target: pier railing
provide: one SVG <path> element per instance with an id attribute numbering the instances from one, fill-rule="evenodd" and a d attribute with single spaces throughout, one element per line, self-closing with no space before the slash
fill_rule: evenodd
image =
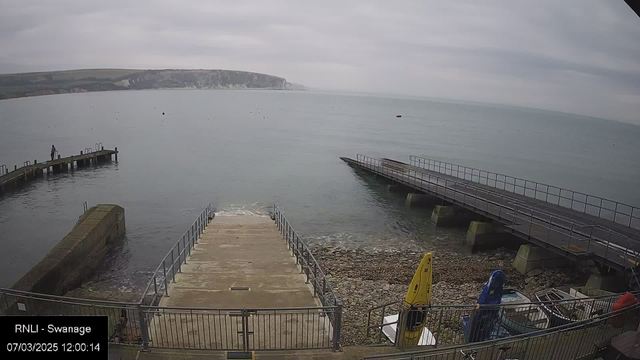
<path id="1" fill-rule="evenodd" d="M 163 296 L 169 296 L 169 289 L 168 284 L 175 281 L 176 273 L 181 273 L 181 265 L 187 262 L 187 258 L 191 252 L 206 227 L 213 218 L 213 212 L 211 203 L 204 208 L 200 214 L 191 225 L 174 245 L 161 261 L 153 273 L 145 289 L 142 293 L 139 302 L 140 304 L 157 305 Z"/>
<path id="2" fill-rule="evenodd" d="M 301 272 L 306 276 L 307 282 L 312 284 L 315 296 L 319 298 L 324 306 L 338 306 L 340 302 L 332 287 L 327 280 L 323 271 L 309 248 L 299 236 L 278 207 L 275 204 L 273 209 L 275 216 L 275 221 L 278 228 L 281 232 L 289 248 L 293 253 L 296 258 L 296 264 L 300 266 Z"/>
<path id="3" fill-rule="evenodd" d="M 569 360 L 582 359 L 597 353 L 610 339 L 627 331 L 635 331 L 638 327 L 640 315 L 640 304 L 635 305 L 585 320 L 556 327 L 504 338 L 451 346 L 439 347 L 427 347 L 423 350 L 384 355 L 368 356 L 364 359 L 426 360 L 510 359 Z"/>
<path id="4" fill-rule="evenodd" d="M 337 349 L 339 334 L 336 338 L 335 321 L 340 321 L 341 307 L 331 306 L 296 308 L 238 308 L 172 307 L 148 306 L 135 302 L 106 301 L 74 298 L 43 294 L 0 288 L 0 316 L 13 315 L 43 315 L 50 316 L 71 315 L 108 316 L 109 343 L 140 346 L 144 349 L 153 348 L 165 348 L 237 351 L 247 353 L 253 350 Z"/>
<path id="5" fill-rule="evenodd" d="M 286 242 L 288 247 L 296 258 L 296 264 L 299 265 L 301 271 L 306 277 L 307 283 L 311 283 L 314 292 L 314 296 L 318 297 L 324 307 L 334 308 L 336 309 L 328 313 L 334 331 L 333 340 L 334 350 L 338 350 L 342 323 L 342 305 L 329 282 L 327 281 L 326 276 L 309 248 L 300 237 L 280 210 L 274 203 L 273 210 L 274 221 L 281 232 Z"/>
<path id="6" fill-rule="evenodd" d="M 142 334 L 146 324 L 142 310 L 139 304 L 135 303 L 84 299 L 43 294 L 0 288 L 0 316 L 11 315 L 43 315 L 48 316 L 71 315 L 102 316 L 108 316 L 108 324 L 109 342 L 122 344 L 137 345 L 142 344 Z"/>
<path id="7" fill-rule="evenodd" d="M 595 255 L 601 259 L 607 260 L 607 264 L 615 264 L 618 268 L 626 269 L 640 260 L 640 242 L 625 235 L 600 226 L 583 224 L 566 217 L 557 215 L 535 208 L 514 200 L 513 197 L 476 186 L 463 181 L 457 181 L 447 177 L 435 175 L 430 172 L 422 172 L 419 167 L 414 167 L 402 163 L 381 159 L 372 158 L 364 155 L 357 155 L 356 163 L 374 173 L 384 176 L 401 184 L 438 197 L 454 204 L 502 222 L 515 234 L 528 240 L 537 241 L 547 248 L 552 247 L 558 251 L 578 257 Z"/>
<path id="8" fill-rule="evenodd" d="M 423 322 L 430 333 L 427 340 L 436 347 L 442 347 L 482 341 L 495 336 L 505 337 L 524 332 L 531 332 L 546 328 L 556 327 L 589 319 L 613 311 L 613 305 L 624 293 L 617 293 L 603 296 L 552 301 L 519 303 L 515 304 L 506 303 L 497 305 L 435 305 L 427 306 L 424 310 Z M 367 342 L 375 344 L 384 344 L 402 347 L 402 337 L 392 340 L 398 344 L 393 343 L 384 335 L 392 326 L 398 328 L 399 320 L 389 321 L 384 318 L 393 315 L 398 315 L 398 320 L 407 316 L 406 312 L 412 310 L 403 308 L 401 299 L 371 308 L 368 313 L 367 326 Z M 491 329 L 475 324 L 473 319 L 486 319 L 492 317 L 497 325 Z M 551 309 L 559 309 L 563 314 L 553 315 Z M 640 295 L 640 291 L 632 292 L 636 297 Z M 509 319 L 519 319 L 513 322 Z"/>
<path id="9" fill-rule="evenodd" d="M 640 208 L 616 201 L 563 188 L 539 182 L 493 172 L 422 157 L 410 155 L 409 160 L 410 165 L 495 188 L 532 198 L 618 223 L 636 229 L 640 229 Z"/>

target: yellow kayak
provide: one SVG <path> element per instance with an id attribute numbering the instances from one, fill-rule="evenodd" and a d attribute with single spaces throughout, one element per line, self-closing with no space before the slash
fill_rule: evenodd
<path id="1" fill-rule="evenodd" d="M 426 308 L 431 302 L 432 280 L 432 254 L 429 252 L 424 255 L 414 275 L 403 303 L 406 316 L 404 320 L 404 345 L 417 345 L 421 336 L 425 324 Z"/>

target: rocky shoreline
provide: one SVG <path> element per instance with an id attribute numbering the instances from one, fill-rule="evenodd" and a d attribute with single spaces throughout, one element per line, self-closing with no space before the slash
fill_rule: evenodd
<path id="1" fill-rule="evenodd" d="M 362 345 L 372 343 L 374 339 L 367 339 L 366 332 L 368 310 L 376 306 L 400 300 L 404 297 L 417 265 L 426 251 L 433 251 L 433 304 L 474 304 L 487 279 L 494 270 L 503 270 L 506 275 L 506 287 L 516 288 L 528 295 L 545 288 L 584 284 L 588 275 L 588 269 L 573 267 L 532 271 L 527 277 L 519 273 L 510 265 L 516 255 L 516 251 L 503 248 L 470 254 L 465 254 L 449 251 L 435 251 L 427 249 L 423 251 L 401 251 L 394 249 L 350 249 L 328 245 L 317 245 L 312 251 L 326 274 L 329 281 L 343 304 L 343 328 L 340 342 L 344 345 Z"/>

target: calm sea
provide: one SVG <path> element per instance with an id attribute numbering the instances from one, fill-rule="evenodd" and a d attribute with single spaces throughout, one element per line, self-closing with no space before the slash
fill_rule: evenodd
<path id="1" fill-rule="evenodd" d="M 408 248 L 423 245 L 462 251 L 463 230 L 436 229 L 428 223 L 429 210 L 406 210 L 402 198 L 386 193 L 382 185 L 370 177 L 358 175 L 338 158 L 359 153 L 408 161 L 408 155 L 419 155 L 536 180 L 640 206 L 639 176 L 640 126 L 541 110 L 407 98 L 315 92 L 163 90 L 72 94 L 0 101 L 0 164 L 20 165 L 27 160 L 46 161 L 52 144 L 66 157 L 101 142 L 105 148 L 119 147 L 119 163 L 52 176 L 0 198 L 0 286 L 10 286 L 43 257 L 72 228 L 83 209 L 83 203 L 116 203 L 126 208 L 127 235 L 120 247 L 109 256 L 108 267 L 96 279 L 98 286 L 135 291 L 208 202 L 225 213 L 262 212 L 271 204 L 278 203 L 298 231 L 311 242 L 330 242 L 350 247 L 385 247 Z"/>

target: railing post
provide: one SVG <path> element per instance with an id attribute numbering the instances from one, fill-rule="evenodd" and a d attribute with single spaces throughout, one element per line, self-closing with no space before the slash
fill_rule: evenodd
<path id="1" fill-rule="evenodd" d="M 396 325 L 396 332 L 395 347 L 399 349 L 404 349 L 405 320 L 406 321 L 407 310 L 401 304 L 398 319 Z"/>
<path id="2" fill-rule="evenodd" d="M 164 259 L 163 262 L 163 275 L 165 290 L 165 294 L 167 297 L 169 296 L 168 291 L 167 277 L 166 268 L 166 264 Z"/>
<path id="3" fill-rule="evenodd" d="M 339 341 L 340 341 L 341 328 L 342 306 L 341 304 L 338 304 L 334 311 L 335 311 L 334 315 L 333 334 L 333 351 L 339 351 L 340 349 Z"/>
<path id="4" fill-rule="evenodd" d="M 174 258 L 173 249 L 172 247 L 171 251 L 172 271 L 172 277 L 174 284 L 175 282 L 175 262 Z"/>
<path id="5" fill-rule="evenodd" d="M 157 282 L 157 277 L 154 273 L 153 279 L 154 283 L 154 292 L 156 299 L 158 295 Z"/>
<path id="6" fill-rule="evenodd" d="M 191 254 L 191 249 L 193 241 L 192 242 L 193 236 L 193 225 L 190 229 L 190 233 L 191 233 L 186 241 L 187 241 L 187 243 L 183 245 L 185 245 L 187 251 L 185 254 L 185 265 L 187 262 L 187 256 L 190 256 Z"/>
<path id="7" fill-rule="evenodd" d="M 143 308 L 139 305 L 138 306 L 138 313 L 140 329 L 141 330 L 142 344 L 143 350 L 148 350 L 149 346 L 149 338 L 147 324 Z"/>
<path id="8" fill-rule="evenodd" d="M 310 279 L 310 273 L 311 269 L 310 264 L 310 253 L 308 249 L 306 249 L 306 257 L 305 262 L 306 268 L 305 272 L 306 278 L 306 283 L 309 283 Z"/>
<path id="9" fill-rule="evenodd" d="M 180 249 L 180 241 L 178 241 L 177 246 L 179 258 L 178 263 L 178 272 L 181 272 L 182 256 Z M 174 283 L 175 281 L 175 276 L 174 278 Z M 183 238 L 184 240 L 184 237 Z"/>

